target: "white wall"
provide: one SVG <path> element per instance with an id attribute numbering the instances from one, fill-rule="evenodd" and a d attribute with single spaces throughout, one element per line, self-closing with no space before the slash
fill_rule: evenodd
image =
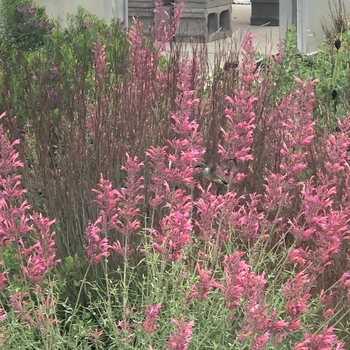
<path id="1" fill-rule="evenodd" d="M 280 0 L 280 37 L 284 39 L 286 28 L 291 26 L 293 16 L 296 21 L 298 43 L 298 47 L 300 51 L 306 54 L 311 54 L 317 51 L 317 45 L 324 37 L 324 35 L 321 24 L 323 18 L 328 24 L 331 29 L 329 2 L 328 0 Z M 344 2 L 348 12 L 350 12 L 350 0 L 344 0 Z M 329 0 L 331 4 L 338 1 Z M 293 2 L 295 6 L 291 6 Z"/>
<path id="2" fill-rule="evenodd" d="M 323 17 L 329 28 L 332 28 L 332 23 L 330 19 L 330 12 L 328 2 L 328 0 L 308 0 L 308 9 L 309 13 L 308 20 L 308 48 L 310 52 L 315 51 L 317 47 L 317 43 L 323 38 L 323 31 L 321 25 L 321 21 Z M 350 12 L 350 0 L 344 0 L 345 7 L 348 13 Z M 334 3 L 338 3 L 338 1 L 331 0 L 330 3 L 332 4 L 333 12 L 335 12 Z"/>
<path id="3" fill-rule="evenodd" d="M 45 6 L 47 14 L 51 17 L 60 17 L 63 19 L 65 19 L 67 13 L 75 13 L 76 9 L 80 6 L 84 7 L 88 11 L 109 22 L 113 17 L 120 18 L 127 22 L 128 15 L 127 17 L 128 0 L 35 0 L 36 3 L 41 6 Z"/>

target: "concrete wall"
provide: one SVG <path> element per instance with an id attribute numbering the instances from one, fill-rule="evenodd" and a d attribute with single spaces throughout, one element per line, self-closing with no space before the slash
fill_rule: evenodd
<path id="1" fill-rule="evenodd" d="M 64 20 L 67 13 L 75 13 L 76 9 L 80 6 L 84 7 L 88 11 L 96 15 L 100 18 L 109 21 L 114 17 L 124 19 L 122 20 L 127 20 L 127 14 L 128 0 L 34 0 L 38 5 L 46 7 L 47 14 L 51 17 L 60 17 Z"/>
<path id="2" fill-rule="evenodd" d="M 182 17 L 176 35 L 176 39 L 182 41 L 195 41 L 204 42 L 232 36 L 232 6 L 233 0 L 186 0 L 183 10 Z M 148 33 L 149 26 L 153 23 L 154 13 L 153 14 L 155 0 L 129 0 L 129 21 L 133 17 L 137 17 L 143 22 L 145 33 Z M 170 14 L 170 4 L 166 7 Z M 174 0 L 164 2 L 168 4 L 174 1 Z"/>

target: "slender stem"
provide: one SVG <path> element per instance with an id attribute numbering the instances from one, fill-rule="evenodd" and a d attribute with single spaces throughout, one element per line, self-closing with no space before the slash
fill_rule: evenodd
<path id="1" fill-rule="evenodd" d="M 129 237 L 125 236 L 124 253 L 124 260 L 123 279 L 123 316 L 125 324 L 126 322 L 126 312 L 125 312 L 127 304 L 128 296 L 128 288 L 126 283 L 127 267 L 128 261 L 127 252 L 128 242 L 128 238 Z"/>
<path id="2" fill-rule="evenodd" d="M 112 315 L 111 308 L 111 301 L 109 285 L 108 272 L 108 260 L 107 257 L 104 261 L 104 268 L 105 276 L 106 290 L 108 305 L 109 316 Z"/>
<path id="3" fill-rule="evenodd" d="M 218 260 L 218 253 L 220 240 L 220 236 L 223 219 L 223 213 L 221 213 L 218 229 L 217 228 L 216 240 L 214 250 L 214 254 L 213 254 L 215 261 L 215 265 L 217 264 Z M 227 186 L 226 194 L 230 191 L 229 188 L 229 186 Z"/>
<path id="4" fill-rule="evenodd" d="M 86 280 L 87 275 L 91 266 L 91 263 L 90 263 L 87 268 L 80 286 L 76 301 L 74 309 L 72 313 L 71 318 L 72 322 L 70 324 L 69 328 L 69 332 L 70 334 L 72 323 L 73 323 L 73 319 L 77 311 L 79 302 L 83 287 L 84 287 Z"/>

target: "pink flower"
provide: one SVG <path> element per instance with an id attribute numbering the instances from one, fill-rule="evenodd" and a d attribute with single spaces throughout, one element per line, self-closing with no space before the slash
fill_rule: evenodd
<path id="1" fill-rule="evenodd" d="M 94 47 L 92 51 L 93 53 L 93 67 L 95 71 L 95 79 L 99 84 L 103 84 L 103 83 L 105 76 L 106 69 L 109 63 L 106 63 L 105 48 L 106 47 L 102 44 L 99 36 L 98 35 L 95 43 L 94 41 Z M 87 28 L 91 27 L 91 25 L 90 25 L 85 22 L 84 21 L 82 27 Z"/>
<path id="2" fill-rule="evenodd" d="M 125 257 L 128 258 L 135 252 L 135 250 L 130 248 L 128 243 L 126 242 L 124 245 L 124 247 L 122 247 L 120 241 L 118 240 L 116 240 L 110 248 L 113 250 L 119 255 L 125 258 Z"/>
<path id="3" fill-rule="evenodd" d="M 28 212 L 30 207 L 24 197 L 26 190 L 21 188 L 21 176 L 15 174 L 18 167 L 22 167 L 24 164 L 18 161 L 18 154 L 13 148 L 17 141 L 11 145 L 3 131 L 2 125 L 0 125 L 0 147 L 1 151 L 0 164 L 0 182 L 1 192 L 0 207 L 0 245 L 6 247 L 9 242 L 16 242 L 17 258 L 20 258 L 22 263 L 22 270 L 29 280 L 36 283 L 41 284 L 47 274 L 61 261 L 55 258 L 56 252 L 54 238 L 55 232 L 50 232 L 51 226 L 55 221 L 44 217 L 40 214 L 34 213 L 31 217 Z M 1 275 L 3 285 L 5 278 L 5 273 Z M 26 234 L 31 231 L 29 238 Z"/>
<path id="4" fill-rule="evenodd" d="M 7 277 L 6 277 L 8 273 L 8 271 L 3 271 L 5 272 L 0 273 L 0 291 L 2 291 L 7 287 L 6 283 L 7 281 Z M 0 262 L 0 265 L 4 264 L 2 263 L 4 262 Z"/>
<path id="5" fill-rule="evenodd" d="M 150 158 L 151 172 L 151 179 L 152 181 L 149 188 L 150 192 L 153 193 L 153 197 L 150 197 L 149 202 L 152 207 L 156 207 L 163 203 L 164 199 L 165 191 L 166 171 L 166 167 L 165 163 L 167 158 L 167 147 L 160 148 L 156 148 L 151 146 L 145 154 Z"/>
<path id="6" fill-rule="evenodd" d="M 310 281 L 308 276 L 304 272 L 300 272 L 295 276 L 290 277 L 289 281 L 285 284 L 284 289 L 284 293 L 286 300 L 286 313 L 290 316 L 291 320 L 289 322 L 289 330 L 294 331 L 295 329 L 300 327 L 300 322 L 299 318 L 301 318 L 302 314 L 306 312 L 308 306 L 307 302 L 311 296 L 309 292 L 310 288 Z"/>
<path id="7" fill-rule="evenodd" d="M 155 237 L 154 249 L 171 261 L 181 260 L 183 252 L 187 244 L 191 241 L 192 225 L 190 217 L 191 197 L 186 195 L 184 190 L 175 190 L 172 196 L 172 203 L 168 203 L 171 209 L 170 214 L 163 217 L 160 223 L 161 230 L 149 229 L 149 232 Z"/>
<path id="8" fill-rule="evenodd" d="M 348 287 L 346 288 L 350 288 L 350 273 L 346 273 L 348 272 L 344 273 L 343 274 L 341 277 L 340 281 L 342 285 Z"/>
<path id="9" fill-rule="evenodd" d="M 270 336 L 269 332 L 266 332 L 262 335 L 254 338 L 253 343 L 253 349 L 256 350 L 261 350 L 265 349 L 265 346 L 270 337 Z"/>
<path id="10" fill-rule="evenodd" d="M 82 27 L 85 29 L 93 27 L 92 26 L 92 25 L 84 21 L 82 24 Z"/>
<path id="11" fill-rule="evenodd" d="M 175 34 L 180 22 L 180 17 L 181 19 L 185 0 L 182 0 L 172 3 L 172 13 L 170 17 L 164 5 L 163 1 L 159 0 L 156 0 L 155 4 L 154 13 L 154 23 L 152 29 L 152 35 L 156 44 L 158 44 L 163 51 L 165 48 L 165 43 L 173 40 Z"/>
<path id="12" fill-rule="evenodd" d="M 97 203 L 100 207 L 100 217 L 96 220 L 94 224 L 89 224 L 85 232 L 85 236 L 89 243 L 85 246 L 88 256 L 88 261 L 94 264 L 100 261 L 104 257 L 109 256 L 109 249 L 111 248 L 126 259 L 134 251 L 129 245 L 128 239 L 134 234 L 139 232 L 141 225 L 137 217 L 139 210 L 139 203 L 144 197 L 139 193 L 143 188 L 143 177 L 137 174 L 142 167 L 143 163 L 138 163 L 136 156 L 133 160 L 126 152 L 126 164 L 121 168 L 127 172 L 125 187 L 119 190 L 113 189 L 109 180 L 104 180 L 102 174 L 101 175 L 99 184 L 100 190 L 91 190 L 97 194 L 97 199 L 93 201 Z M 109 245 L 107 237 L 109 230 L 114 230 L 121 234 L 125 237 L 125 246 L 122 247 L 120 241 L 116 240 L 112 246 Z"/>
<path id="13" fill-rule="evenodd" d="M 274 60 L 276 64 L 280 64 L 279 65 L 283 63 L 283 61 L 285 53 L 285 42 L 281 39 L 280 39 L 278 44 L 277 45 L 278 49 L 278 53 L 273 55 L 272 54 L 272 59 Z"/>
<path id="14" fill-rule="evenodd" d="M 211 184 L 205 191 L 200 187 L 201 192 L 201 197 L 197 200 L 195 204 L 197 208 L 198 218 L 196 224 L 200 231 L 200 239 L 206 242 L 215 242 L 216 235 L 219 225 L 219 218 L 223 215 L 222 211 L 225 206 L 225 198 L 222 196 L 216 196 L 210 193 Z"/>
<path id="15" fill-rule="evenodd" d="M 87 240 L 87 245 L 84 245 L 87 255 L 87 261 L 91 264 L 97 264 L 104 257 L 108 257 L 110 253 L 109 252 L 110 247 L 108 244 L 108 238 L 102 238 L 100 235 L 101 230 L 98 226 L 102 219 L 101 217 L 93 224 L 89 224 L 85 231 L 85 236 Z"/>
<path id="16" fill-rule="evenodd" d="M 176 331 L 171 333 L 170 336 L 169 341 L 168 339 L 166 350 L 186 350 L 191 340 L 192 330 L 193 324 L 194 326 L 194 321 L 191 321 L 187 324 L 185 320 L 186 319 L 182 318 L 179 320 L 171 319 L 171 323 L 173 323 L 176 327 Z"/>
<path id="17" fill-rule="evenodd" d="M 104 180 L 101 173 L 100 180 L 98 186 L 101 190 L 92 189 L 92 192 L 96 194 L 96 198 L 93 202 L 97 203 L 100 208 L 100 216 L 101 220 L 99 221 L 104 229 L 108 229 L 108 228 L 112 227 L 112 224 L 117 216 L 117 204 L 119 201 L 119 192 L 115 189 L 113 189 L 111 182 L 108 180 Z"/>
<path id="18" fill-rule="evenodd" d="M 3 314 L 4 311 L 1 307 L 0 310 L 0 321 L 2 321 L 6 319 L 7 318 L 6 314 Z"/>
<path id="19" fill-rule="evenodd" d="M 185 298 L 190 300 L 194 297 L 201 301 L 207 299 L 208 295 L 209 292 L 211 288 L 216 288 L 223 289 L 224 287 L 216 282 L 215 279 L 210 279 L 212 273 L 210 270 L 206 271 L 203 270 L 200 263 L 196 263 L 196 268 L 199 274 L 199 280 L 196 285 L 192 285 L 190 294 Z"/>
<path id="20" fill-rule="evenodd" d="M 101 330 L 90 329 L 89 331 L 89 335 L 85 337 L 93 344 L 96 345 L 98 341 L 101 336 L 102 334 L 103 336 L 103 331 Z"/>
<path id="21" fill-rule="evenodd" d="M 290 262 L 304 266 L 309 262 L 311 258 L 311 254 L 307 251 L 306 251 L 302 248 L 295 248 L 297 249 L 292 249 L 289 254 L 288 259 Z"/>
<path id="22" fill-rule="evenodd" d="M 15 314 L 19 316 L 21 320 L 24 324 L 28 324 L 30 320 L 30 309 L 28 297 L 28 292 L 24 292 L 22 293 L 17 290 L 15 291 L 17 292 L 9 296 L 9 302 Z"/>
<path id="23" fill-rule="evenodd" d="M 335 328 L 331 327 L 327 329 L 322 329 L 320 333 L 316 335 L 309 334 L 307 333 L 304 335 L 305 339 L 304 341 L 295 345 L 293 349 L 296 350 L 307 350 L 311 349 L 320 350 L 332 349 L 336 350 L 345 349 L 345 343 L 338 340 L 337 336 L 333 333 Z"/>
<path id="24" fill-rule="evenodd" d="M 272 311 L 271 318 L 271 322 L 269 328 L 270 332 L 275 335 L 280 334 L 287 329 L 289 323 L 283 320 L 279 320 L 277 317 L 277 313 L 275 309 Z M 285 333 L 284 333 L 285 335 L 287 334 Z"/>
<path id="25" fill-rule="evenodd" d="M 146 319 L 142 324 L 143 329 L 149 334 L 151 334 L 157 330 L 157 328 L 155 325 L 156 322 L 158 318 L 158 314 L 160 307 L 161 309 L 161 304 L 154 305 L 156 306 L 150 305 L 146 306 Z"/>
<path id="26" fill-rule="evenodd" d="M 139 203 L 144 197 L 141 193 L 144 187 L 143 182 L 144 178 L 137 173 L 142 169 L 144 162 L 138 162 L 137 157 L 131 158 L 127 152 L 126 155 L 126 164 L 120 168 L 126 171 L 126 178 L 125 187 L 121 188 L 121 190 L 116 192 L 119 199 L 123 204 L 123 205 L 117 208 L 118 218 L 115 218 L 112 226 L 125 237 L 129 238 L 133 235 L 139 232 L 141 226 L 140 221 L 136 218 L 139 211 Z"/>
<path id="27" fill-rule="evenodd" d="M 55 316 L 54 318 L 55 312 L 56 301 L 44 290 L 39 286 L 34 289 L 33 293 L 35 293 L 40 301 L 37 305 L 33 305 L 33 303 L 29 297 L 27 292 L 20 293 L 17 289 L 16 293 L 9 296 L 9 301 L 13 311 L 20 319 L 22 323 L 30 327 L 36 331 L 46 332 L 49 324 L 55 326 L 60 322 Z"/>
<path id="28" fill-rule="evenodd" d="M 223 288 L 224 294 L 224 298 L 226 306 L 230 309 L 236 308 L 240 303 L 241 299 L 243 296 L 248 282 L 250 269 L 249 268 L 245 261 L 241 261 L 240 258 L 246 253 L 240 252 L 234 252 L 229 256 L 225 256 L 223 264 L 225 273 L 226 283 Z"/>
<path id="29" fill-rule="evenodd" d="M 117 325 L 119 331 L 122 344 L 128 345 L 130 346 L 134 343 L 135 339 L 135 331 L 133 323 L 134 306 L 131 310 L 127 308 L 125 310 L 124 308 L 123 316 L 123 320 L 118 322 Z"/>
<path id="30" fill-rule="evenodd" d="M 26 249 L 22 239 L 19 240 L 21 247 L 21 254 L 24 259 L 28 257 L 26 266 L 22 266 L 23 270 L 30 280 L 37 283 L 41 283 L 44 279 L 45 275 L 51 271 L 60 261 L 60 259 L 56 259 L 56 252 L 54 238 L 55 232 L 50 233 L 50 226 L 56 221 L 54 220 L 50 221 L 49 219 L 44 217 L 40 214 L 34 213 L 31 218 L 33 222 L 32 228 L 36 234 L 32 239 L 35 243 L 33 245 Z"/>
<path id="31" fill-rule="evenodd" d="M 172 121 L 172 128 L 175 132 L 175 137 L 168 142 L 171 147 L 169 154 L 169 166 L 167 170 L 167 181 L 184 184 L 188 187 L 193 188 L 195 183 L 193 176 L 193 171 L 194 165 L 200 162 L 205 151 L 202 145 L 203 139 L 199 130 L 199 124 L 191 116 L 194 107 L 199 103 L 198 99 L 193 98 L 194 92 L 191 88 L 188 77 L 193 70 L 198 68 L 192 66 L 200 63 L 195 60 L 191 61 L 183 59 L 179 68 L 178 87 L 180 90 L 176 97 L 175 102 L 177 106 L 177 111 L 171 113 L 170 117 Z"/>

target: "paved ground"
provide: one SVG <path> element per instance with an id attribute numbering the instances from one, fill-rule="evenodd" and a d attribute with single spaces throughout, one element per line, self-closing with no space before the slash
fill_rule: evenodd
<path id="1" fill-rule="evenodd" d="M 251 9 L 251 5 L 246 5 L 234 4 L 232 9 L 233 17 L 233 22 L 232 24 L 234 32 L 244 32 L 249 31 L 257 35 L 257 39 L 254 39 L 254 43 L 256 46 L 257 50 L 265 54 L 273 53 L 277 51 L 277 47 L 279 40 L 279 27 L 259 26 L 250 26 Z M 208 43 L 208 48 L 215 47 L 212 43 Z M 243 2 L 245 0 L 239 0 Z"/>
<path id="2" fill-rule="evenodd" d="M 210 62 L 214 62 L 214 53 L 221 49 L 227 49 L 233 46 L 235 42 L 238 43 L 242 39 L 243 33 L 248 31 L 257 35 L 253 42 L 256 47 L 256 50 L 265 55 L 268 54 L 276 53 L 279 40 L 279 27 L 259 26 L 250 26 L 251 9 L 250 0 L 237 0 L 234 2 L 239 2 L 243 4 L 234 4 L 232 9 L 233 19 L 232 25 L 234 34 L 231 38 L 224 39 L 213 41 L 206 43 Z M 184 51 L 191 51 L 188 47 L 189 44 L 184 44 Z"/>

